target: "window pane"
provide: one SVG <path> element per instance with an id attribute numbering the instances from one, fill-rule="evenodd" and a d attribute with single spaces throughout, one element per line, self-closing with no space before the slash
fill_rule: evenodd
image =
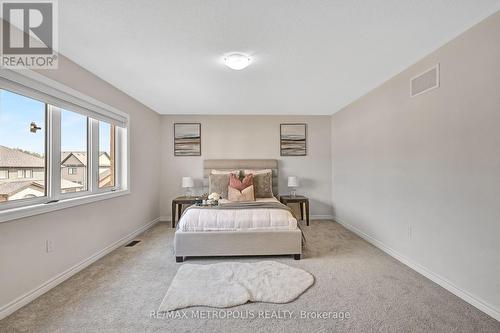
<path id="1" fill-rule="evenodd" d="M 0 90 L 0 202 L 45 196 L 46 188 L 45 170 L 46 166 L 45 157 L 45 104 L 41 102 L 4 90 Z"/>
<path id="2" fill-rule="evenodd" d="M 109 124 L 101 121 L 99 121 L 99 188 L 110 187 L 115 185 L 115 126 Z"/>
<path id="3" fill-rule="evenodd" d="M 87 174 L 87 156 L 88 152 L 87 135 L 87 117 L 81 115 L 67 110 L 61 110 L 61 193 L 68 193 L 88 190 Z"/>

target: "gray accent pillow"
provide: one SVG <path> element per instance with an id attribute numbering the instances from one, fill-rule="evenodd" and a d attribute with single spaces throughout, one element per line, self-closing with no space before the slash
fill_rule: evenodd
<path id="1" fill-rule="evenodd" d="M 253 175 L 253 179 L 255 194 L 255 198 L 269 198 L 273 197 L 272 186 L 272 173 L 270 172 L 268 173 L 255 174 Z"/>
<path id="2" fill-rule="evenodd" d="M 215 192 L 221 195 L 222 198 L 227 199 L 228 197 L 229 175 L 230 174 L 211 174 L 209 177 L 209 194 Z"/>

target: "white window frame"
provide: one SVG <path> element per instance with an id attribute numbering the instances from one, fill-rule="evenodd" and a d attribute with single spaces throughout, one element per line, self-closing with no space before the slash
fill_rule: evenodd
<path id="1" fill-rule="evenodd" d="M 120 148 L 119 150 L 120 140 L 118 137 L 119 128 L 115 126 L 115 144 L 114 142 L 115 155 L 114 168 L 115 166 L 114 175 L 114 186 L 108 186 L 100 188 L 99 185 L 99 156 L 100 152 L 99 145 L 99 121 L 96 121 L 95 127 L 97 132 L 96 139 L 98 143 L 97 146 L 94 157 L 96 171 L 94 183 L 96 187 L 96 191 L 100 193 L 105 192 L 112 191 L 116 191 L 117 188 L 120 188 L 120 178 L 117 174 L 120 167 L 120 158 L 115 158 L 121 155 Z"/>
<path id="2" fill-rule="evenodd" d="M 123 112 L 32 71 L 13 71 L 5 69 L 0 69 L 0 88 L 46 103 L 46 155 L 45 169 L 46 173 L 46 195 L 42 197 L 30 198 L 0 203 L 0 223 L 20 218 L 39 214 L 130 194 L 130 149 L 128 140 L 130 121 L 128 114 Z M 61 193 L 61 158 L 61 108 L 87 116 L 88 122 L 88 130 L 87 190 L 69 193 Z M 115 142 L 115 186 L 98 189 L 98 174 L 93 176 L 94 164 L 99 162 L 94 157 L 99 155 L 97 119 L 116 125 Z"/>
<path id="3" fill-rule="evenodd" d="M 60 161 L 58 165 L 59 170 L 54 170 L 55 174 L 59 175 L 57 190 L 58 194 L 58 200 L 88 196 L 96 193 L 92 189 L 90 182 L 88 181 L 90 173 L 90 164 L 87 160 L 87 189 L 82 191 L 74 192 L 62 193 L 61 184 L 60 185 L 62 174 Z M 87 158 L 89 161 L 90 155 L 90 151 L 91 147 L 96 143 L 92 142 L 92 138 L 90 129 L 91 118 L 87 117 Z M 61 122 L 61 113 L 60 108 L 54 107 L 52 105 L 52 111 L 55 115 L 55 121 Z M 59 137 L 55 139 L 57 140 L 53 149 L 58 149 L 58 156 L 61 156 L 61 150 L 60 152 L 61 142 L 61 133 L 59 133 Z M 70 110 L 66 111 L 74 112 Z"/>

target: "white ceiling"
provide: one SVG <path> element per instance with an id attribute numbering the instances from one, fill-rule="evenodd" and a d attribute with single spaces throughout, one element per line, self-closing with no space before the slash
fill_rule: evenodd
<path id="1" fill-rule="evenodd" d="M 134 1 L 112 0 L 59 0 L 60 16 L 60 49 L 61 53 L 161 114 L 332 114 L 369 91 L 500 8 L 500 0 L 248 0 L 152 0 Z M 223 55 L 233 51 L 246 52 L 254 58 L 253 62 L 246 70 L 234 71 L 227 68 L 222 63 Z"/>

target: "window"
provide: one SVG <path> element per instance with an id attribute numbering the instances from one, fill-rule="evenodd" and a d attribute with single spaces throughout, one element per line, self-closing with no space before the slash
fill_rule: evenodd
<path id="1" fill-rule="evenodd" d="M 111 187 L 115 186 L 115 127 L 107 123 L 100 121 L 99 124 L 99 188 Z"/>
<path id="2" fill-rule="evenodd" d="M 0 206 L 4 202 L 36 197 L 46 197 L 46 138 L 45 134 L 46 110 L 45 104 L 34 99 L 2 89 L 0 93 L 0 167 L 2 171 L 0 175 Z M 12 178 L 8 176 L 10 169 L 12 173 Z"/>
<path id="3" fill-rule="evenodd" d="M 17 173 L 17 178 L 32 178 L 33 176 L 33 170 L 25 169 L 21 170 L 18 170 Z"/>
<path id="4" fill-rule="evenodd" d="M 66 193 L 88 191 L 87 181 L 88 177 L 87 172 L 88 148 L 88 118 L 80 114 L 62 109 L 60 113 L 61 117 L 61 193 Z"/>
<path id="5" fill-rule="evenodd" d="M 12 71 L 0 71 L 0 222 L 91 202 L 128 193 L 128 116 L 113 108 L 92 99 L 61 85 L 52 88 L 43 80 L 24 72 L 22 74 Z"/>

